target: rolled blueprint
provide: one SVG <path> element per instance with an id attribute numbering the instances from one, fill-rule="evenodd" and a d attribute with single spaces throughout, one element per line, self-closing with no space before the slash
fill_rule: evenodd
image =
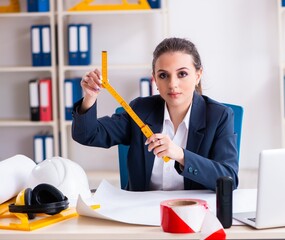
<path id="1" fill-rule="evenodd" d="M 25 188 L 26 182 L 32 170 L 36 165 L 34 161 L 31 159 L 23 155 L 16 155 L 12 157 L 1 161 L 0 162 L 0 204 L 4 202 L 17 195 L 21 190 Z"/>

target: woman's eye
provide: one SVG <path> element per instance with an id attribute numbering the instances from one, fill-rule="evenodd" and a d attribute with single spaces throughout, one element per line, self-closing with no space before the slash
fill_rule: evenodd
<path id="1" fill-rule="evenodd" d="M 164 79 L 167 78 L 167 74 L 165 73 L 160 73 L 159 76 L 160 79 Z"/>
<path id="2" fill-rule="evenodd" d="M 184 71 L 178 73 L 178 77 L 181 78 L 188 76 L 188 73 Z"/>

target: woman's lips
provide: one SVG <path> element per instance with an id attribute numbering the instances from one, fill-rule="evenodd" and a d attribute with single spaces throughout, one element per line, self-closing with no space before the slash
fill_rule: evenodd
<path id="1" fill-rule="evenodd" d="M 169 95 L 169 96 L 174 98 L 179 96 L 181 93 L 175 92 L 167 94 Z"/>

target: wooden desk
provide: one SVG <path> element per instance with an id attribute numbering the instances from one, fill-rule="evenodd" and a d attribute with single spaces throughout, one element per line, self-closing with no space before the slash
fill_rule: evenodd
<path id="1" fill-rule="evenodd" d="M 163 232 L 161 227 L 157 227 L 134 225 L 111 221 L 85 217 L 80 216 L 75 218 L 64 221 L 53 225 L 29 232 L 5 230 L 0 230 L 0 239 L 10 240 L 8 239 L 19 240 L 37 240 L 41 239 L 52 240 L 72 240 L 76 239 L 80 240 L 91 239 L 200 239 L 200 233 L 190 234 L 172 234 Z M 226 229 L 227 235 L 227 239 L 285 239 L 285 228 L 280 228 L 264 230 L 258 230 L 245 226 L 234 226 L 229 229 Z"/>

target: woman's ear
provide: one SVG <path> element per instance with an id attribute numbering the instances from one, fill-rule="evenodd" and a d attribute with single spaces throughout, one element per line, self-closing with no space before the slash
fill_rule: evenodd
<path id="1" fill-rule="evenodd" d="M 203 73 L 203 69 L 201 68 L 198 70 L 196 70 L 196 85 L 198 85 L 201 79 Z"/>
<path id="2" fill-rule="evenodd" d="M 151 85 L 153 93 L 154 94 L 156 93 L 154 93 L 157 89 L 159 91 L 156 80 L 156 78 L 152 75 L 151 79 L 151 83 L 152 87 Z"/>
<path id="3" fill-rule="evenodd" d="M 157 85 L 156 79 L 153 73 L 152 72 L 151 81 L 152 82 L 153 82 Z"/>

